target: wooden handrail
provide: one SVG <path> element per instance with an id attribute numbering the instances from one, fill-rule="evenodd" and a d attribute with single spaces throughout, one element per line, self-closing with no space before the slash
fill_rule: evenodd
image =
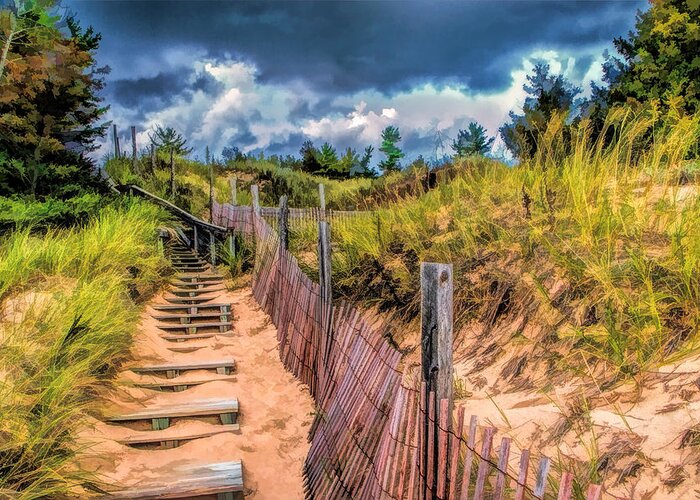
<path id="1" fill-rule="evenodd" d="M 192 225 L 197 226 L 209 232 L 217 233 L 226 235 L 230 231 L 223 227 L 215 225 L 198 218 L 182 209 L 172 203 L 157 196 L 147 191 L 136 185 L 129 184 L 117 185 L 116 188 L 120 193 L 135 193 L 150 200 L 168 210 L 182 220 Z"/>

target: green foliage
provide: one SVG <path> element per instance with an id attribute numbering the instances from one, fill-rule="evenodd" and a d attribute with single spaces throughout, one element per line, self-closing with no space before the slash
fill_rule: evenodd
<path id="1" fill-rule="evenodd" d="M 475 122 L 470 122 L 467 130 L 459 130 L 457 139 L 452 142 L 452 147 L 457 157 L 464 157 L 474 155 L 485 155 L 490 151 L 495 138 L 489 138 L 484 127 Z"/>
<path id="2" fill-rule="evenodd" d="M 3 321 L 0 355 L 0 492 L 19 499 L 83 497 L 91 484 L 99 484 L 99 479 L 76 469 L 74 462 L 78 448 L 75 442 L 76 431 L 86 424 L 85 414 L 95 412 L 94 395 L 98 388 L 109 385 L 118 365 L 127 358 L 139 313 L 137 302 L 145 300 L 165 281 L 163 274 L 168 265 L 158 245 L 156 228 L 164 222 L 163 213 L 156 207 L 133 200 L 105 207 L 82 228 L 50 230 L 40 237 L 27 228 L 17 231 L 3 238 L 0 244 L 0 300 L 5 311 L 11 311 L 12 321 Z"/>
<path id="3" fill-rule="evenodd" d="M 561 75 L 552 75 L 548 64 L 540 63 L 534 66 L 533 75 L 527 75 L 527 82 L 523 87 L 527 94 L 523 107 L 523 114 L 519 115 L 510 111 L 510 122 L 503 125 L 499 131 L 506 146 L 514 156 L 521 159 L 530 158 L 536 153 L 541 134 L 546 130 L 552 118 L 558 115 L 568 118 L 574 107 L 576 97 L 582 90 L 578 87 L 574 86 Z M 565 122 L 562 129 L 565 133 L 563 140 L 568 141 L 568 126 Z"/>
<path id="4" fill-rule="evenodd" d="M 75 19 L 68 19 L 68 36 L 62 34 L 55 26 L 57 19 L 50 14 L 51 2 L 23 2 L 16 2 L 15 7 L 0 10 L 0 20 L 3 44 L 3 56 L 0 77 L 0 195 L 25 194 L 40 196 L 71 197 L 85 189 L 92 190 L 104 187 L 91 163 L 80 154 L 94 149 L 94 140 L 103 134 L 106 125 L 98 123 L 106 111 L 98 95 L 104 85 L 103 76 L 108 69 L 95 67 L 94 54 L 101 37 L 90 28 L 83 31 Z M 65 146 L 71 144 L 70 152 Z"/>
<path id="5" fill-rule="evenodd" d="M 186 147 L 187 140 L 172 127 L 162 127 L 161 125 L 157 125 L 153 133 L 149 135 L 151 142 L 156 148 L 160 152 L 170 153 L 172 151 L 174 155 L 184 156 L 190 153 L 192 149 Z"/>
<path id="6" fill-rule="evenodd" d="M 618 38 L 613 42 L 621 58 L 611 57 L 606 61 L 606 79 L 610 85 L 609 100 L 611 104 L 628 102 L 632 100 L 643 102 L 655 99 L 663 101 L 688 113 L 700 112 L 700 47 L 699 43 L 700 23 L 700 5 L 697 1 L 679 0 L 652 1 L 650 9 L 638 15 L 635 31 L 630 33 L 629 38 Z"/>
<path id="7" fill-rule="evenodd" d="M 0 198 L 0 232 L 4 232 L 10 229 L 23 228 L 27 227 L 43 230 L 47 228 L 60 226 L 67 227 L 84 222 L 106 204 L 106 198 L 94 193 L 86 193 L 81 196 L 67 199 L 48 198 L 42 201 L 32 201 L 25 198 Z"/>
<path id="8" fill-rule="evenodd" d="M 319 160 L 320 152 L 314 146 L 312 141 L 308 140 L 302 144 L 299 152 L 301 159 L 301 169 L 305 172 L 312 174 L 317 174 L 322 171 L 323 167 Z"/>
<path id="9" fill-rule="evenodd" d="M 386 155 L 386 159 L 381 161 L 379 164 L 380 169 L 385 173 L 393 172 L 400 170 L 400 159 L 405 156 L 397 144 L 401 139 L 400 133 L 398 127 L 392 126 L 387 126 L 382 133 L 382 144 L 379 149 Z"/>

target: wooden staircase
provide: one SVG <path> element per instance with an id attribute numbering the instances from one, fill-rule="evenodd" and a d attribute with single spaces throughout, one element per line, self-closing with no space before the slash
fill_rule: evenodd
<path id="1" fill-rule="evenodd" d="M 193 340 L 233 335 L 231 304 L 218 301 L 219 293 L 225 291 L 222 275 L 212 266 L 182 244 L 174 243 L 169 248 L 169 256 L 177 273 L 172 282 L 172 287 L 164 297 L 166 304 L 155 305 L 153 317 L 162 333 L 160 337 L 166 343 L 181 343 L 169 348 L 180 356 L 199 350 L 201 346 L 187 346 Z M 152 453 L 152 449 L 168 449 L 180 446 L 183 442 L 239 431 L 238 418 L 239 409 L 238 400 L 225 393 L 226 397 L 202 399 L 178 400 L 155 403 L 147 400 L 140 408 L 129 410 L 117 410 L 105 416 L 106 423 L 128 427 L 132 432 L 118 441 L 123 445 L 143 449 L 143 453 Z M 242 498 L 243 482 L 241 461 L 232 460 L 227 462 L 179 464 L 167 477 L 145 477 L 137 486 L 108 494 L 107 498 L 157 499 L 212 498 L 223 500 Z M 235 360 L 229 358 L 190 362 L 184 361 L 141 364 L 128 369 L 139 377 L 131 386 L 161 393 L 180 393 L 193 387 L 208 383 L 234 380 Z M 174 421 L 201 419 L 211 424 L 206 431 L 180 431 L 170 426 Z M 167 399 L 173 396 L 163 394 Z"/>

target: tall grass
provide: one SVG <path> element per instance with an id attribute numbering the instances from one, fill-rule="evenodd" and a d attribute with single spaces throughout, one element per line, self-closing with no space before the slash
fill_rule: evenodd
<path id="1" fill-rule="evenodd" d="M 109 384 L 119 365 L 128 355 L 139 312 L 138 303 L 150 296 L 162 283 L 167 263 L 157 242 L 157 227 L 164 222 L 164 214 L 151 205 L 132 200 L 105 207 L 81 228 L 51 230 L 38 237 L 28 228 L 5 235 L 0 247 L 0 421 L 0 493 L 19 498 L 54 498 L 67 495 L 83 496 L 97 483 L 74 466 L 74 456 L 79 451 L 74 436 L 84 415 L 92 410 L 98 388 Z"/>
<path id="2" fill-rule="evenodd" d="M 344 294 L 402 311 L 408 318 L 417 315 L 419 261 L 453 262 L 456 267 L 456 314 L 463 320 L 477 317 L 478 305 L 488 301 L 492 281 L 522 283 L 525 275 L 537 282 L 552 274 L 564 283 L 572 306 L 593 310 L 591 322 L 585 325 L 569 314 L 568 326 L 556 333 L 573 345 L 571 350 L 602 361 L 620 375 L 634 374 L 650 365 L 686 353 L 697 345 L 700 296 L 700 202 L 692 174 L 698 165 L 684 159 L 698 141 L 698 117 L 672 116 L 661 119 L 653 109 L 635 113 L 625 108 L 610 113 L 603 139 L 593 141 L 587 121 L 572 130 L 571 142 L 565 140 L 561 118 L 554 119 L 542 134 L 536 156 L 513 168 L 485 158 L 470 158 L 457 164 L 460 172 L 455 178 L 420 196 L 412 196 L 376 211 L 378 217 L 332 227 L 334 244 L 333 265 L 334 279 Z M 314 251 L 315 237 L 313 229 L 295 231 L 293 247 L 297 253 Z M 466 276 L 485 261 L 493 263 L 490 275 L 475 280 Z"/>

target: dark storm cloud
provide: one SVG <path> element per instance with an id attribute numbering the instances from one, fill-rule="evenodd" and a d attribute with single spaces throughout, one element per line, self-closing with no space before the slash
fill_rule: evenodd
<path id="1" fill-rule="evenodd" d="M 625 33 L 633 25 L 635 9 L 645 6 L 641 1 L 613 2 L 357 2 L 144 2 L 132 1 L 89 2 L 74 0 L 69 3 L 84 22 L 92 24 L 106 35 L 102 50 L 105 62 L 117 68 L 128 68 L 135 54 L 155 53 L 175 47 L 205 51 L 209 56 L 218 57 L 228 54 L 253 61 L 258 67 L 260 80 L 281 83 L 300 78 L 313 84 L 317 90 L 332 93 L 347 93 L 368 88 L 389 92 L 408 88 L 418 82 L 457 79 L 477 90 L 499 90 L 509 85 L 511 68 L 526 54 L 537 48 L 555 48 L 575 51 L 600 46 Z"/>

